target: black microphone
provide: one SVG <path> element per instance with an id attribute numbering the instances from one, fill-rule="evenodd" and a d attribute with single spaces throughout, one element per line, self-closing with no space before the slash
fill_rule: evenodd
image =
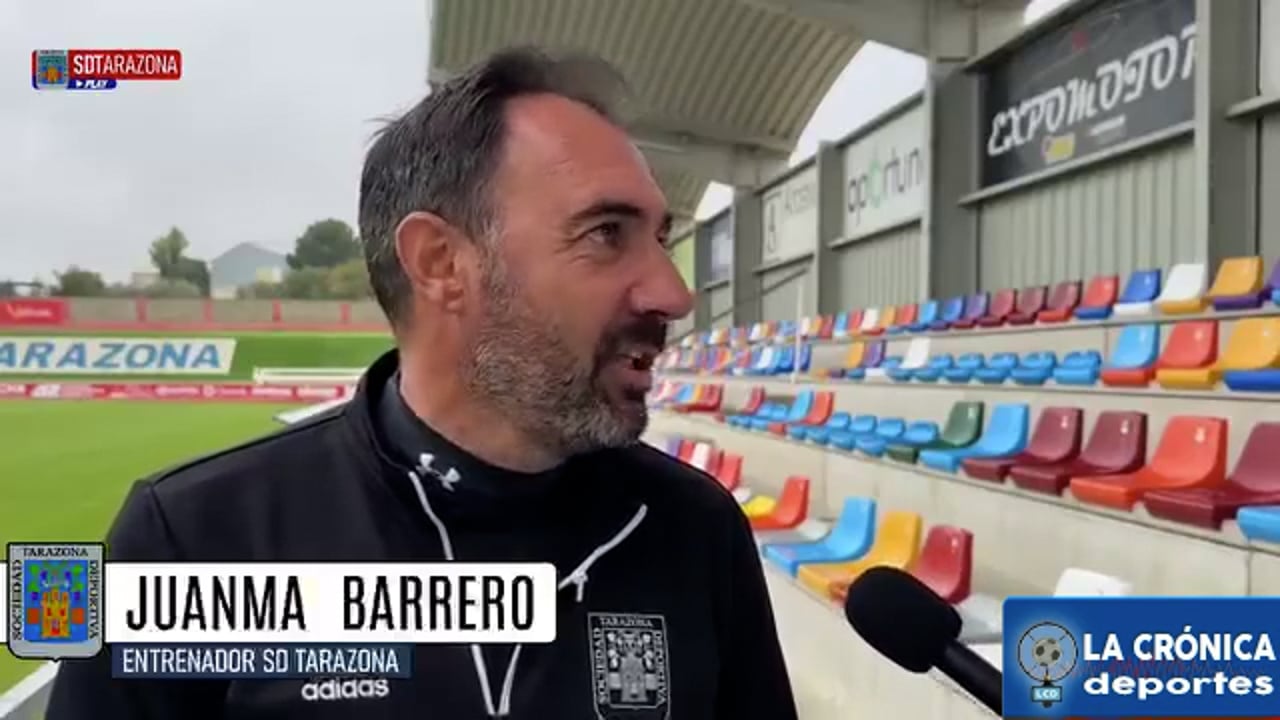
<path id="1" fill-rule="evenodd" d="M 936 667 L 998 716 L 1002 716 L 1002 673 L 956 639 L 960 636 L 962 620 L 954 608 L 912 575 L 896 568 L 875 567 L 862 574 L 849 588 L 845 605 L 846 618 L 855 631 L 880 654 L 912 673 L 923 674 Z"/>

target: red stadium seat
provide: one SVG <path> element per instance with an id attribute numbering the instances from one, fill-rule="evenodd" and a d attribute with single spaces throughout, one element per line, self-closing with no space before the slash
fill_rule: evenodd
<path id="1" fill-rule="evenodd" d="M 1045 309 L 1039 312 L 1036 319 L 1040 322 L 1051 323 L 1065 322 L 1070 319 L 1080 301 L 1081 285 L 1079 281 L 1070 281 L 1057 284 L 1050 293 Z"/>
<path id="2" fill-rule="evenodd" d="M 1083 411 L 1079 408 L 1067 407 L 1049 407 L 1041 412 L 1026 448 L 1015 455 L 990 458 L 966 458 L 961 461 L 964 472 L 971 477 L 998 482 L 1003 482 L 1011 468 L 1016 465 L 1027 466 L 1068 463 L 1080 453 Z"/>
<path id="3" fill-rule="evenodd" d="M 829 420 L 834 408 L 834 393 L 830 391 L 821 391 L 815 393 L 812 405 L 803 420 L 793 424 L 808 427 L 817 427 L 823 425 Z M 784 437 L 787 433 L 788 424 L 781 422 L 769 423 L 768 432 Z"/>
<path id="4" fill-rule="evenodd" d="M 1079 319 L 1104 319 L 1110 317 L 1113 307 L 1117 300 L 1119 289 L 1119 279 L 1117 275 L 1100 275 L 1090 280 L 1075 314 Z"/>
<path id="5" fill-rule="evenodd" d="M 1157 383 L 1164 387 L 1203 389 L 1202 370 L 1214 366 L 1217 360 L 1219 343 L 1218 324 L 1214 319 L 1178 322 L 1174 327 L 1157 363 L 1155 376 Z"/>
<path id="6" fill-rule="evenodd" d="M 1153 491 L 1143 496 L 1143 504 L 1152 516 L 1212 529 L 1219 529 L 1224 520 L 1233 519 L 1240 507 L 1280 504 L 1280 422 L 1264 422 L 1254 426 L 1242 450 L 1233 473 L 1219 488 Z"/>
<path id="7" fill-rule="evenodd" d="M 695 447 L 695 442 L 686 439 L 685 440 L 681 440 L 677 456 L 683 462 L 688 463 L 691 461 Z"/>
<path id="8" fill-rule="evenodd" d="M 1008 317 L 1008 323 L 1012 325 L 1025 325 L 1033 323 L 1040 312 L 1045 309 L 1047 290 L 1043 285 L 1024 289 L 1019 293 L 1015 309 Z"/>
<path id="9" fill-rule="evenodd" d="M 736 415 L 753 415 L 757 413 L 766 400 L 766 394 L 764 388 L 760 386 L 752 387 L 745 405 L 735 409 L 722 410 L 716 413 L 716 419 L 721 422 L 724 422 L 727 416 Z"/>
<path id="10" fill-rule="evenodd" d="M 1140 412 L 1106 411 L 1099 414 L 1086 444 L 1079 456 L 1064 462 L 1047 465 L 1014 465 L 1008 473 L 1014 484 L 1024 489 L 1054 495 L 1061 495 L 1073 476 L 1101 476 L 1134 472 L 1145 465 L 1147 438 L 1147 416 Z"/>
<path id="11" fill-rule="evenodd" d="M 1092 476 L 1073 477 L 1070 483 L 1071 494 L 1082 502 L 1129 511 L 1146 493 L 1158 490 L 1209 488 L 1221 486 L 1225 480 L 1225 460 L 1227 445 L 1227 420 L 1220 418 L 1196 416 L 1180 416 L 1169 419 L 1155 452 L 1148 463 L 1134 473 L 1098 477 Z"/>
<path id="12" fill-rule="evenodd" d="M 725 452 L 721 459 L 718 470 L 715 476 L 722 486 L 731 491 L 736 490 L 741 483 L 743 456 L 733 453 Z"/>
<path id="13" fill-rule="evenodd" d="M 750 518 L 750 525 L 754 531 L 773 531 L 794 529 L 806 519 L 809 501 L 810 487 L 809 477 L 793 476 L 786 480 L 772 511 L 765 515 Z"/>
<path id="14" fill-rule="evenodd" d="M 973 536 L 970 531 L 952 526 L 935 526 L 928 532 L 917 560 L 909 570 L 911 574 L 949 603 L 955 604 L 967 599 L 971 591 Z"/>
<path id="15" fill-rule="evenodd" d="M 1002 289 L 992 294 L 987 313 L 977 320 L 977 325 L 983 327 L 996 327 L 1002 325 L 1007 321 L 1010 314 L 1014 312 L 1018 293 L 1013 289 Z"/>

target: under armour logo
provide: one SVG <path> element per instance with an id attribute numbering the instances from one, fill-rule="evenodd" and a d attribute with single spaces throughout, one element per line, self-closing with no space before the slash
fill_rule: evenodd
<path id="1" fill-rule="evenodd" d="M 428 474 L 435 478 L 446 490 L 453 491 L 456 483 L 461 480 L 461 475 L 452 467 L 443 473 L 433 466 L 435 458 L 434 454 L 426 453 L 421 453 L 419 460 L 419 465 L 417 469 L 420 474 Z"/>

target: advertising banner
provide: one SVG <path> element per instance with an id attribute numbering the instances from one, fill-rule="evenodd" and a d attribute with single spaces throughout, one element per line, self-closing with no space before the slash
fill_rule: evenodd
<path id="1" fill-rule="evenodd" d="M 985 187 L 1013 180 L 1066 162 L 1094 155 L 1123 142 L 1141 138 L 1191 120 L 1194 108 L 1195 0 L 1116 0 L 1102 3 L 1063 27 L 1057 28 L 983 70 L 981 184 Z"/>
<path id="2" fill-rule="evenodd" d="M 846 198 L 843 228 L 843 238 L 863 237 L 920 217 L 925 204 L 925 128 L 923 107 L 917 106 L 847 146 L 844 151 Z"/>
<path id="3" fill-rule="evenodd" d="M 714 283 L 730 279 L 732 275 L 732 267 L 734 255 L 733 230 L 731 213 L 724 213 L 711 224 L 709 233 L 710 241 L 710 263 L 709 282 Z"/>
<path id="4" fill-rule="evenodd" d="M 53 298 L 0 298 L 0 326 L 9 325 L 32 326 L 55 326 L 64 324 L 68 317 L 67 302 L 61 299 Z"/>
<path id="5" fill-rule="evenodd" d="M 818 229 L 818 209 L 817 205 L 818 179 L 816 167 L 811 166 L 777 185 L 764 191 L 762 206 L 763 213 L 762 230 L 763 243 L 762 264 L 768 265 L 801 256 L 816 249 Z"/>
<path id="6" fill-rule="evenodd" d="M 1280 667 L 1271 633 L 1280 614 L 1280 597 L 1016 597 L 1005 600 L 1003 620 L 1003 708 L 1005 717 L 1035 718 L 1092 717 L 1275 717 L 1277 713 L 1276 680 Z"/>
<path id="7" fill-rule="evenodd" d="M 48 336 L 0 336 L 0 375 L 109 375 L 122 374 L 145 375 L 225 375 L 231 371 L 236 342 L 233 338 L 206 339 Z"/>

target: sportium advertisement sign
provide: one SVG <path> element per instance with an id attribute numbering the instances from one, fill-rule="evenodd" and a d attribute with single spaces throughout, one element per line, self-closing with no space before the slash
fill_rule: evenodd
<path id="1" fill-rule="evenodd" d="M 1099 4 L 1075 20 L 1040 37 L 983 70 L 982 186 L 986 187 L 1017 179 L 1070 161 L 1097 154 L 1119 144 L 1156 133 L 1192 119 L 1194 106 L 1195 0 L 1114 0 Z"/>
<path id="2" fill-rule="evenodd" d="M 866 136 L 851 143 L 844 151 L 846 190 L 843 238 L 855 238 L 866 236 L 920 217 L 924 203 L 925 146 L 924 111 L 918 103 L 914 108 L 881 126 Z"/>

